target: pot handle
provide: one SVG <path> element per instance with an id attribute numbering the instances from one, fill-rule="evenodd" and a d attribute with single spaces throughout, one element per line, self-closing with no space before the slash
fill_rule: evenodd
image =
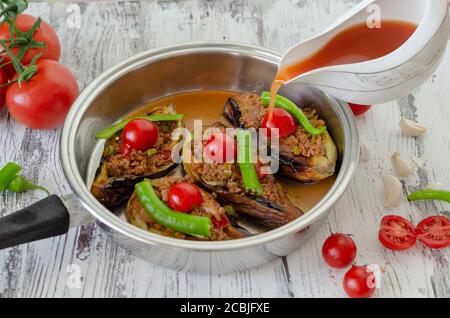
<path id="1" fill-rule="evenodd" d="M 68 232 L 70 222 L 70 218 L 68 210 L 59 197 L 55 195 L 50 196 L 31 205 L 10 215 L 0 218 L 0 250 L 25 243 L 64 234 Z"/>

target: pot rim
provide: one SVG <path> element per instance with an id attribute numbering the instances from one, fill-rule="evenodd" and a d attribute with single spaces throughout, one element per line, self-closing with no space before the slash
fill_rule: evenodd
<path id="1" fill-rule="evenodd" d="M 327 215 L 330 209 L 342 195 L 348 186 L 357 165 L 359 154 L 359 137 L 355 119 L 349 107 L 344 107 L 345 103 L 339 101 L 323 93 L 328 97 L 341 124 L 345 137 L 343 156 L 340 171 L 332 187 L 322 199 L 309 211 L 297 219 L 277 229 L 251 237 L 236 240 L 205 242 L 182 240 L 163 236 L 143 230 L 121 219 L 104 207 L 94 198 L 81 175 L 76 162 L 75 150 L 76 136 L 82 117 L 93 101 L 102 91 L 117 79 L 131 71 L 160 59 L 190 53 L 200 52 L 244 54 L 259 58 L 271 63 L 278 63 L 282 57 L 278 53 L 259 47 L 231 42 L 220 41 L 218 42 L 191 42 L 167 46 L 146 51 L 133 56 L 107 70 L 91 82 L 81 93 L 72 106 L 67 116 L 62 129 L 60 139 L 60 155 L 63 170 L 69 184 L 77 197 L 90 214 L 109 227 L 131 238 L 147 244 L 194 251 L 205 251 L 216 252 L 234 250 L 252 247 L 268 243 L 304 229 Z"/>

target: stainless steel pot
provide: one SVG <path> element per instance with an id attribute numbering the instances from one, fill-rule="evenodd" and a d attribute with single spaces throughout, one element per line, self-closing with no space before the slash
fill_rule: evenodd
<path id="1" fill-rule="evenodd" d="M 359 151 L 358 133 L 353 115 L 345 105 L 317 90 L 299 85 L 287 85 L 282 93 L 303 104 L 312 103 L 326 121 L 340 152 L 340 161 L 336 180 L 331 189 L 319 203 L 305 215 L 285 226 L 253 237 L 231 241 L 213 242 L 186 241 L 162 236 L 144 231 L 128 223 L 121 217 L 104 208 L 91 194 L 89 189 L 93 171 L 92 155 L 99 146 L 94 136 L 97 132 L 113 123 L 130 111 L 152 100 L 184 91 L 215 89 L 235 91 L 260 91 L 268 88 L 276 72 L 279 55 L 264 49 L 229 43 L 189 43 L 148 51 L 135 56 L 113 67 L 94 80 L 80 95 L 69 112 L 61 134 L 61 160 L 65 175 L 75 194 L 62 200 L 53 196 L 14 214 L 0 219 L 0 248 L 65 233 L 70 225 L 79 225 L 79 209 L 85 209 L 98 220 L 100 225 L 112 238 L 115 242 L 137 256 L 158 265 L 178 270 L 208 273 L 220 273 L 243 270 L 264 264 L 294 251 L 307 241 L 320 226 L 332 207 L 348 186 L 357 163 Z M 11 224 L 16 224 L 15 230 L 11 230 Z"/>

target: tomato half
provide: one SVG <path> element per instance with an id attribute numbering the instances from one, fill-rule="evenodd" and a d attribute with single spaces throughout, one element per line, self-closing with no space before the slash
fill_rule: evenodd
<path id="1" fill-rule="evenodd" d="M 352 238 L 348 235 L 340 233 L 336 233 L 328 237 L 324 243 L 322 249 L 322 254 L 324 259 L 326 263 L 332 267 L 337 268 L 343 268 L 351 264 L 355 260 L 357 249 L 355 244 Z"/>
<path id="2" fill-rule="evenodd" d="M 184 212 L 188 212 L 192 210 L 194 206 L 199 206 L 202 202 L 202 195 L 199 189 L 194 185 L 190 183 L 186 182 L 181 182 L 172 186 L 169 191 L 168 196 L 168 200 L 167 202 L 169 207 L 177 211 Z"/>
<path id="3" fill-rule="evenodd" d="M 274 107 L 271 120 L 268 112 L 264 117 L 262 123 L 262 128 L 268 129 L 267 133 L 269 137 L 277 133 L 273 130 L 278 127 L 278 137 L 284 137 L 293 134 L 298 129 L 298 124 L 294 117 L 290 113 L 283 109 L 279 108 L 275 108 Z"/>
<path id="4" fill-rule="evenodd" d="M 433 216 L 423 219 L 417 226 L 417 233 L 418 239 L 428 247 L 436 249 L 445 248 L 450 246 L 450 221 L 447 217 L 441 216 Z"/>
<path id="5" fill-rule="evenodd" d="M 232 161 L 236 159 L 237 154 L 237 150 L 235 141 L 233 137 L 229 135 L 225 132 L 218 132 L 211 135 L 207 141 L 204 147 L 204 152 L 207 157 L 210 158 L 213 163 L 223 163 Z"/>
<path id="6" fill-rule="evenodd" d="M 157 125 L 150 121 L 146 119 L 141 118 L 137 118 L 130 121 L 124 128 L 122 132 L 122 155 L 125 156 L 129 154 L 133 149 L 143 151 L 152 148 L 157 142 L 159 133 Z"/>
<path id="7" fill-rule="evenodd" d="M 355 116 L 359 116 L 369 111 L 371 107 L 371 105 L 361 105 L 357 104 L 349 103 L 349 105 L 351 109 Z"/>
<path id="8" fill-rule="evenodd" d="M 21 61 L 23 65 L 28 65 L 31 61 L 38 53 L 43 52 L 41 59 L 49 59 L 59 61 L 61 53 L 61 47 L 59 39 L 56 32 L 49 24 L 42 20 L 40 26 L 35 32 L 33 37 L 36 41 L 46 43 L 46 48 L 34 48 L 28 49 Z M 29 30 L 37 20 L 38 18 L 34 16 L 26 14 L 21 14 L 16 17 L 15 25 L 20 31 L 25 32 Z M 10 27 L 9 23 L 2 23 L 0 26 L 0 39 L 7 40 L 5 39 L 10 39 Z M 11 78 L 16 72 L 10 63 L 5 68 L 7 74 Z M 20 47 L 16 47 L 11 50 L 16 56 L 20 50 Z M 10 61 L 9 57 L 6 57 L 3 63 Z"/>
<path id="9" fill-rule="evenodd" d="M 375 277 L 372 272 L 370 272 L 366 266 L 354 266 L 345 274 L 343 283 L 344 289 L 348 296 L 352 298 L 367 298 L 373 295 L 375 291 Z"/>
<path id="10" fill-rule="evenodd" d="M 52 129 L 58 127 L 64 120 L 69 109 L 79 93 L 79 88 L 76 80 L 72 72 L 63 65 L 55 61 L 51 60 L 39 59 L 36 65 L 38 69 L 37 73 L 29 80 L 22 83 L 21 86 L 16 82 L 8 86 L 6 94 L 6 104 L 9 111 L 13 118 L 27 127 L 35 129 Z"/>
<path id="11" fill-rule="evenodd" d="M 394 250 L 403 250 L 411 248 L 415 244 L 417 237 L 415 228 L 411 222 L 400 216 L 393 215 L 389 215 L 382 218 L 379 233 L 379 240 L 382 245 L 389 249 Z"/>

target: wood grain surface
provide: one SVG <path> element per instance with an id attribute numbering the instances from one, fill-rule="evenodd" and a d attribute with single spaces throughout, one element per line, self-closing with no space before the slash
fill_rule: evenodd
<path id="1" fill-rule="evenodd" d="M 450 187 L 450 53 L 448 51 L 440 68 L 423 86 L 398 101 L 376 106 L 370 113 L 358 119 L 361 138 L 373 150 L 370 161 L 359 165 L 357 172 L 346 193 L 333 209 L 326 223 L 310 242 L 290 256 L 250 271 L 224 275 L 202 275 L 177 272 L 154 266 L 134 257 L 108 239 L 95 224 L 73 229 L 66 235 L 0 251 L 0 297 L 272 297 L 345 297 L 341 284 L 344 271 L 330 269 L 321 258 L 321 245 L 331 230 L 353 234 L 359 248 L 357 262 L 363 264 L 379 264 L 384 272 L 376 297 L 450 297 L 450 249 L 432 251 L 420 245 L 404 252 L 392 252 L 381 247 L 377 240 L 380 217 L 391 212 L 402 215 L 417 223 L 423 217 L 441 212 L 449 216 L 449 205 L 437 202 L 413 204 L 403 201 L 399 208 L 389 211 L 384 208 L 381 174 L 391 173 L 390 154 L 396 150 L 415 163 L 415 174 L 403 181 L 405 193 L 433 182 L 442 182 Z M 56 28 L 63 46 L 62 62 L 74 71 L 82 88 L 104 70 L 125 58 L 144 50 L 175 43 L 190 41 L 226 40 L 262 46 L 281 52 L 299 41 L 319 32 L 359 1 L 355 0 L 162 0 L 136 1 L 34 2 L 29 13 L 39 15 Z M 58 141 L 59 131 L 32 131 L 16 123 L 4 110 L 0 112 L 0 163 L 15 161 L 23 165 L 25 175 L 57 194 L 71 193 L 59 163 Z M 23 194 L 3 193 L 0 197 L 0 215 L 6 215 L 41 198 L 41 193 Z M 429 133 L 420 139 L 401 136 L 398 124 L 400 116 L 419 121 L 429 128 Z M 72 284 L 70 270 L 80 269 L 81 285 Z M 81 14 L 78 26 L 76 12 Z"/>

